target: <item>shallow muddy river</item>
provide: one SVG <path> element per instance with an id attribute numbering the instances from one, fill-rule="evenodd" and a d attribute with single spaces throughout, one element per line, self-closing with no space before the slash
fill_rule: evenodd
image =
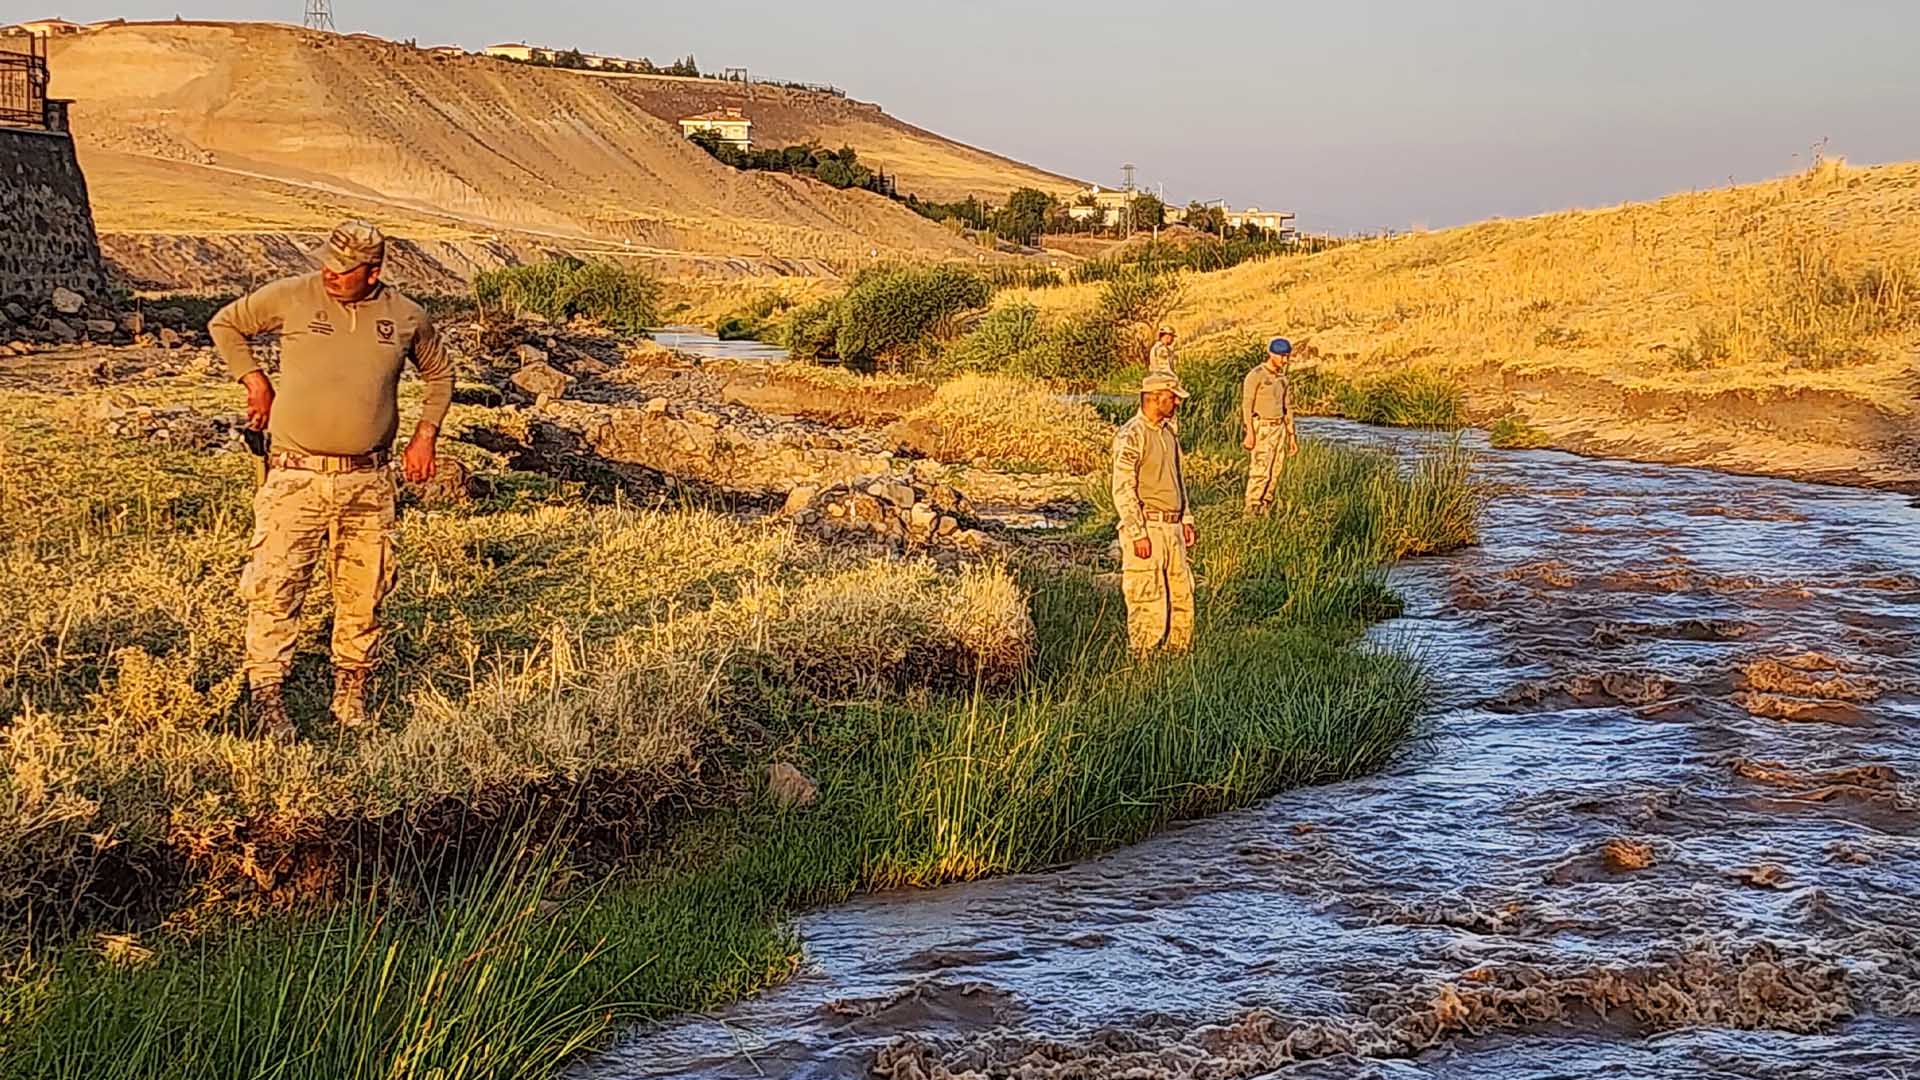
<path id="1" fill-rule="evenodd" d="M 1480 548 L 1399 568 L 1408 613 L 1375 634 L 1425 656 L 1439 697 L 1431 735 L 1382 774 L 1285 795 L 1070 868 L 925 892 L 872 896 L 800 919 L 808 966 L 786 986 L 720 1013 L 641 1032 L 579 1069 L 580 1077 L 1577 1077 L 1920 1077 L 1920 515 L 1905 497 L 1544 453 L 1485 452 L 1478 470 L 1494 490 Z M 1319 436 L 1412 445 L 1422 437 L 1321 422 Z"/>
<path id="2" fill-rule="evenodd" d="M 657 344 L 688 355 L 714 359 L 783 361 L 789 358 L 785 348 L 752 340 L 721 340 L 705 327 L 689 325 L 673 325 L 652 330 L 649 334 Z"/>

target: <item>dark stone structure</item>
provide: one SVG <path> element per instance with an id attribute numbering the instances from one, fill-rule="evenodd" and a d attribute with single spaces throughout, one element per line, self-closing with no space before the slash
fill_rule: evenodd
<path id="1" fill-rule="evenodd" d="M 47 305 L 56 286 L 69 289 L 98 304 L 107 301 L 107 277 L 92 216 L 86 182 L 78 162 L 72 137 L 63 131 L 0 127 L 0 302 L 14 301 L 36 309 Z"/>

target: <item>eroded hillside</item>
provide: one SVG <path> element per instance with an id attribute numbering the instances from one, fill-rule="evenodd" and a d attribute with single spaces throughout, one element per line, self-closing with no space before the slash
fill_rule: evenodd
<path id="1" fill-rule="evenodd" d="M 903 125 L 868 106 L 825 95 L 688 80 L 618 78 L 524 66 L 486 58 L 436 56 L 408 46 L 263 24 L 153 23 L 111 27 L 58 42 L 53 52 L 54 94 L 75 99 L 74 124 L 109 253 L 158 266 L 155 249 L 213 246 L 237 264 L 262 245 L 257 236 L 322 230 L 344 212 L 375 216 L 405 236 L 472 246 L 464 255 L 484 264 L 501 243 L 610 251 L 676 262 L 671 269 L 806 272 L 844 268 L 879 255 L 971 258 L 976 248 L 882 197 L 783 175 L 732 171 L 684 140 L 670 116 L 722 103 L 746 105 L 769 139 L 850 144 L 933 195 L 1065 181 Z"/>

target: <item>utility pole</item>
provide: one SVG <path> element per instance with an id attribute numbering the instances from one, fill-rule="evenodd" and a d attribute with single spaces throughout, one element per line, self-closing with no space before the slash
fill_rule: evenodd
<path id="1" fill-rule="evenodd" d="M 307 29 L 331 32 L 336 31 L 331 6 L 331 0 L 306 0 L 305 9 L 304 25 Z"/>
<path id="2" fill-rule="evenodd" d="M 1125 227 L 1124 236 L 1130 239 L 1133 227 L 1133 206 L 1135 187 L 1135 165 L 1127 163 L 1122 165 L 1124 178 L 1122 191 L 1126 194 L 1123 203 L 1123 213 Z"/>

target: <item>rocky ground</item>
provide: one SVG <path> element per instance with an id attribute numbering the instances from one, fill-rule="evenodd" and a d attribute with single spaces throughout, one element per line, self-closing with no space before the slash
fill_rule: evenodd
<path id="1" fill-rule="evenodd" d="M 835 538 L 960 558 L 1001 551 L 1007 528 L 1061 524 L 1082 512 L 1088 487 L 1085 476 L 1003 471 L 987 461 L 941 462 L 913 449 L 894 421 L 926 395 L 911 388 L 887 387 L 850 406 L 849 393 L 788 378 L 764 363 L 701 360 L 590 328 L 558 327 L 538 321 L 468 319 L 445 327 L 460 374 L 445 471 L 428 495 L 436 500 L 483 492 L 491 486 L 490 467 L 534 471 L 585 484 L 590 494 L 654 496 L 692 490 L 749 512 L 785 514 L 801 527 Z M 27 332 L 0 357 L 0 388 L 85 397 L 84 415 L 104 436 L 211 453 L 246 453 L 239 397 L 222 409 L 194 387 L 224 384 L 223 367 L 202 333 L 125 316 L 110 335 L 103 317 L 98 340 L 42 328 L 58 314 L 13 321 Z M 273 348 L 261 349 L 270 367 Z"/>

